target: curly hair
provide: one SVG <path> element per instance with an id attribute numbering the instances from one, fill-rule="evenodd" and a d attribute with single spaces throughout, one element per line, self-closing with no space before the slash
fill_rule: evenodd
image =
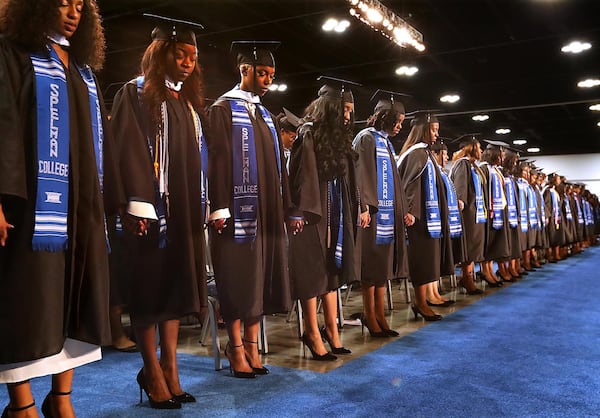
<path id="1" fill-rule="evenodd" d="M 43 51 L 45 46 L 48 42 L 47 36 L 54 32 L 53 27 L 59 15 L 58 9 L 61 4 L 61 0 L 3 0 L 0 4 L 0 31 L 7 38 L 29 51 L 36 52 Z M 84 5 L 80 21 L 77 30 L 70 39 L 71 46 L 69 52 L 78 65 L 89 65 L 94 71 L 102 68 L 105 56 L 105 39 L 97 4 L 95 0 L 84 0 Z"/>
<path id="2" fill-rule="evenodd" d="M 141 72 L 145 78 L 143 96 L 144 102 L 150 113 L 153 124 L 156 125 L 160 120 L 160 104 L 168 98 L 169 91 L 165 85 L 165 79 L 167 72 L 167 64 L 169 59 L 175 59 L 168 55 L 173 52 L 176 44 L 167 41 L 155 40 L 146 48 L 141 61 Z M 189 101 L 199 114 L 204 114 L 204 96 L 201 70 L 197 62 L 193 71 L 184 83 L 180 93 L 182 97 Z"/>
<path id="3" fill-rule="evenodd" d="M 367 123 L 367 127 L 373 127 L 379 131 L 391 131 L 399 121 L 402 114 L 396 110 L 392 109 L 383 109 L 368 118 Z"/>
<path id="4" fill-rule="evenodd" d="M 313 123 L 313 133 L 316 158 L 318 166 L 318 173 L 320 178 L 324 180 L 330 180 L 346 173 L 346 164 L 347 159 L 354 160 L 358 159 L 358 154 L 353 150 L 352 145 L 353 132 L 350 124 L 344 125 L 343 106 L 342 100 L 323 96 L 319 97 L 309 104 L 304 113 L 304 121 Z"/>

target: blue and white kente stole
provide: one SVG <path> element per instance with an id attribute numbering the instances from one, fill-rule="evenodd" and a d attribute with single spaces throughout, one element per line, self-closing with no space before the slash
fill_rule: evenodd
<path id="1" fill-rule="evenodd" d="M 490 174 L 490 190 L 492 209 L 492 227 L 496 230 L 502 229 L 503 225 L 503 214 L 504 202 L 502 182 L 501 181 L 500 176 L 496 170 L 493 166 L 489 165 L 488 169 Z"/>
<path id="2" fill-rule="evenodd" d="M 440 212 L 435 169 L 434 165 L 430 158 L 428 158 L 425 168 L 425 208 L 426 212 L 427 228 L 431 237 L 434 238 L 442 238 L 442 228 Z"/>
<path id="3" fill-rule="evenodd" d="M 552 212 L 553 212 L 554 220 L 557 229 L 558 229 L 558 225 L 561 221 L 561 217 L 560 200 L 558 193 L 554 188 L 550 188 L 549 190 L 551 194 Z"/>
<path id="4" fill-rule="evenodd" d="M 229 100 L 232 113 L 232 138 L 233 160 L 233 194 L 234 238 L 237 243 L 253 242 L 256 236 L 258 207 L 258 177 L 254 131 L 250 117 L 244 101 L 240 100 Z"/>
<path id="5" fill-rule="evenodd" d="M 448 217 L 449 223 L 450 235 L 452 238 L 462 236 L 462 226 L 461 222 L 457 196 L 453 184 L 446 173 L 440 169 L 440 173 L 443 180 L 445 184 L 449 213 Z"/>
<path id="6" fill-rule="evenodd" d="M 534 188 L 536 191 L 539 198 L 538 201 L 538 210 L 539 210 L 538 214 L 540 221 L 539 229 L 541 230 L 545 227 L 546 223 L 546 217 L 545 212 L 544 201 L 543 196 L 541 191 L 538 187 L 534 186 Z"/>
<path id="7" fill-rule="evenodd" d="M 583 200 L 583 206 L 585 217 L 585 225 L 592 225 L 594 224 L 594 220 L 592 212 L 590 202 L 584 199 Z"/>
<path id="8" fill-rule="evenodd" d="M 577 193 L 573 193 L 576 203 L 577 215 L 578 219 L 577 220 L 579 224 L 584 224 L 585 220 L 583 215 L 581 206 L 578 194 Z"/>
<path id="9" fill-rule="evenodd" d="M 528 232 L 528 211 L 526 190 L 525 188 L 529 185 L 524 179 L 520 178 L 516 180 L 519 192 L 519 206 L 520 226 L 522 232 Z"/>
<path id="10" fill-rule="evenodd" d="M 471 163 L 469 163 L 471 171 L 475 192 L 476 216 L 476 223 L 486 223 L 486 217 L 482 184 L 480 177 L 475 168 Z"/>
<path id="11" fill-rule="evenodd" d="M 395 165 L 390 155 L 390 148 L 392 147 L 387 138 L 379 132 L 372 128 L 369 129 L 375 140 L 376 152 L 378 211 L 376 214 L 376 244 L 379 245 L 391 244 L 394 240 L 394 225 L 395 221 L 394 214 L 394 175 Z"/>
<path id="12" fill-rule="evenodd" d="M 518 225 L 518 218 L 517 211 L 515 190 L 515 186 L 511 177 L 505 177 L 505 187 L 506 189 L 507 203 L 508 221 L 511 228 L 516 228 Z"/>
<path id="13" fill-rule="evenodd" d="M 532 186 L 528 184 L 527 187 L 528 213 L 529 215 L 529 223 L 532 229 L 539 229 L 540 225 L 538 218 L 537 203 L 537 199 L 534 191 Z"/>
<path id="14" fill-rule="evenodd" d="M 199 150 L 200 162 L 201 163 L 200 170 L 201 194 L 201 219 L 204 224 L 206 221 L 206 205 L 207 201 L 208 179 L 207 173 L 208 163 L 208 149 L 202 127 L 200 117 L 191 104 L 188 101 L 188 106 L 193 119 L 195 132 L 195 137 L 196 137 Z"/>
<path id="15" fill-rule="evenodd" d="M 571 208 L 570 202 L 567 195 L 565 193 L 564 198 L 564 200 L 563 200 L 565 208 L 565 218 L 570 221 L 573 220 L 573 216 Z"/>

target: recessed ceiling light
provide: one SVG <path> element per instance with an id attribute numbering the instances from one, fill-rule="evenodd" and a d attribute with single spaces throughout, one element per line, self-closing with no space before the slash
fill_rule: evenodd
<path id="1" fill-rule="evenodd" d="M 476 115 L 472 116 L 472 120 L 477 121 L 479 122 L 484 121 L 489 119 L 489 115 L 485 114 L 478 114 L 480 115 Z"/>
<path id="2" fill-rule="evenodd" d="M 517 139 L 512 141 L 514 145 L 523 145 L 527 143 L 527 140 L 523 139 Z"/>
<path id="3" fill-rule="evenodd" d="M 287 89 L 287 85 L 285 84 L 280 84 L 277 89 L 277 91 L 282 92 L 286 91 Z"/>
<path id="4" fill-rule="evenodd" d="M 275 91 L 282 92 L 286 91 L 288 87 L 287 85 L 282 83 L 283 84 L 272 84 L 269 86 L 269 90 L 271 91 Z"/>
<path id="5" fill-rule="evenodd" d="M 511 130 L 507 128 L 500 128 L 495 131 L 496 134 L 500 134 L 502 135 L 507 134 L 511 132 Z"/>
<path id="6" fill-rule="evenodd" d="M 563 46 L 561 49 L 562 52 L 568 53 L 572 53 L 577 54 L 583 51 L 587 50 L 591 48 L 591 44 L 588 42 L 573 41 L 567 45 Z"/>
<path id="7" fill-rule="evenodd" d="M 417 67 L 413 66 L 408 66 L 404 65 L 399 67 L 395 70 L 396 75 L 407 76 L 412 76 L 418 72 L 419 70 Z"/>
<path id="8" fill-rule="evenodd" d="M 440 99 L 441 102 L 452 103 L 454 103 L 460 100 L 460 96 L 455 94 L 449 94 L 442 96 Z"/>
<path id="9" fill-rule="evenodd" d="M 596 111 L 600 111 L 600 104 L 594 104 L 589 107 L 589 110 Z"/>
<path id="10" fill-rule="evenodd" d="M 339 33 L 343 32 L 350 26 L 350 22 L 349 21 L 345 19 L 338 21 L 338 20 L 334 18 L 330 18 L 326 20 L 326 21 L 322 26 L 322 30 L 329 32 L 334 31 Z"/>
<path id="11" fill-rule="evenodd" d="M 591 88 L 600 85 L 600 80 L 598 79 L 588 79 L 578 82 L 577 86 L 581 88 Z"/>
<path id="12" fill-rule="evenodd" d="M 540 152 L 540 148 L 536 147 L 532 147 L 527 149 L 527 152 L 532 153 L 536 153 Z"/>
<path id="13" fill-rule="evenodd" d="M 597 125 L 598 126 L 600 127 L 600 122 L 598 122 Z"/>

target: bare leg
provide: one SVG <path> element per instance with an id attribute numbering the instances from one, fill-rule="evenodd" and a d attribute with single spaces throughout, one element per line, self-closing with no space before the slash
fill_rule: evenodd
<path id="1" fill-rule="evenodd" d="M 416 286 L 414 290 L 415 290 L 415 305 L 420 312 L 428 316 L 432 316 L 437 314 L 427 305 L 427 288 L 428 284 L 423 284 L 425 285 Z"/>
<path id="2" fill-rule="evenodd" d="M 258 349 L 258 344 L 259 322 L 258 320 L 252 322 L 248 321 L 244 321 L 244 337 L 243 341 L 245 353 L 246 357 L 249 359 L 249 363 L 252 368 L 257 368 L 259 369 L 263 367 L 259 354 Z"/>
<path id="3" fill-rule="evenodd" d="M 70 394 L 72 386 L 72 382 L 74 373 L 73 369 L 52 376 L 52 389 L 51 394 L 48 398 L 50 402 L 50 408 L 54 417 L 69 418 L 75 418 L 75 413 L 71 402 L 71 398 Z"/>
<path id="4" fill-rule="evenodd" d="M 170 393 L 173 395 L 179 395 L 183 394 L 180 384 L 178 370 L 176 352 L 180 320 L 168 320 L 159 324 L 160 342 L 160 347 L 161 351 L 159 363 L 163 373 L 164 378 Z"/>
<path id="5" fill-rule="evenodd" d="M 474 281 L 474 262 L 467 264 L 463 264 L 461 268 L 462 270 L 462 275 L 460 283 L 468 292 L 473 292 L 477 290 L 477 287 Z"/>
<path id="6" fill-rule="evenodd" d="M 34 401 L 29 381 L 17 383 L 7 385 L 8 394 L 10 399 L 8 407 L 16 409 L 31 405 Z M 35 407 L 31 407 L 20 411 L 8 411 L 8 417 L 26 417 L 37 418 L 38 414 Z"/>
<path id="7" fill-rule="evenodd" d="M 236 371 L 250 373 L 253 371 L 246 358 L 241 335 L 241 320 L 238 319 L 227 323 L 227 329 L 229 337 L 228 345 L 226 348 L 226 354 L 229 360 L 232 369 Z"/>
<path id="8" fill-rule="evenodd" d="M 136 336 L 137 344 L 143 360 L 143 375 L 146 385 L 146 389 L 150 397 L 157 402 L 162 402 L 172 398 L 172 394 L 170 392 L 157 356 L 156 345 L 156 333 L 154 324 L 149 326 L 134 326 L 134 331 Z"/>
<path id="9" fill-rule="evenodd" d="M 317 313 L 317 303 L 316 296 L 307 300 L 301 300 L 303 310 L 305 326 L 305 337 L 311 345 L 312 348 L 317 355 L 323 355 L 327 353 L 326 349 L 321 338 L 318 324 Z M 337 332 L 337 325 L 336 327 L 335 326 Z"/>
<path id="10" fill-rule="evenodd" d="M 338 300 L 336 291 L 332 291 L 321 296 L 323 303 L 324 317 L 326 330 L 330 339 L 331 343 L 336 347 L 343 347 L 339 335 L 337 322 L 338 308 Z"/>
<path id="11" fill-rule="evenodd" d="M 364 316 L 364 320 L 367 328 L 375 332 L 381 332 L 381 328 L 377 322 L 378 320 L 376 313 L 376 304 L 375 285 L 368 285 L 365 283 L 361 283 L 362 289 Z"/>
<path id="12" fill-rule="evenodd" d="M 123 349 L 135 346 L 135 344 L 125 333 L 121 321 L 122 307 L 120 304 L 115 306 L 111 306 L 109 310 L 110 328 L 111 326 L 112 346 L 118 349 Z"/>
<path id="13" fill-rule="evenodd" d="M 385 314 L 385 296 L 387 287 L 387 283 L 380 286 L 376 286 L 374 291 L 375 315 L 376 321 L 381 329 L 390 329 L 389 325 L 387 322 Z"/>
<path id="14" fill-rule="evenodd" d="M 437 280 L 436 282 L 434 282 L 430 283 L 430 288 L 431 294 L 435 303 L 443 303 L 448 301 L 448 299 L 444 298 L 439 292 L 439 288 Z"/>

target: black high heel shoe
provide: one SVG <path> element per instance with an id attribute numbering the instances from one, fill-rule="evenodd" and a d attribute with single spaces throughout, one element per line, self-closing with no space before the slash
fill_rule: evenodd
<path id="1" fill-rule="evenodd" d="M 377 320 L 378 325 L 379 325 L 383 332 L 387 334 L 390 337 L 396 337 L 400 335 L 397 331 L 385 327 Z"/>
<path id="2" fill-rule="evenodd" d="M 437 314 L 431 315 L 427 315 L 420 311 L 420 310 L 416 305 L 412 304 L 411 308 L 415 317 L 415 321 L 418 317 L 418 315 L 420 315 L 427 321 L 437 321 L 442 319 L 443 318 L 441 315 Z"/>
<path id="3" fill-rule="evenodd" d="M 148 391 L 142 367 L 137 375 L 136 380 L 139 386 L 140 396 L 140 403 L 142 403 L 142 390 L 145 392 L 150 404 L 151 408 L 156 409 L 181 409 L 182 406 L 181 403 L 173 398 L 162 401 L 155 401 L 150 395 Z M 43 405 L 42 410 L 43 412 Z"/>
<path id="4" fill-rule="evenodd" d="M 6 406 L 2 413 L 1 418 L 8 418 L 8 415 L 9 411 L 12 412 L 17 412 L 25 410 L 35 406 L 35 400 L 34 402 L 26 406 L 20 407 L 12 407 Z"/>
<path id="5" fill-rule="evenodd" d="M 366 321 L 366 316 L 365 318 L 364 314 L 360 316 L 361 326 L 361 331 L 364 336 L 364 328 L 366 327 L 368 330 L 371 337 L 376 338 L 388 338 L 390 335 L 386 332 L 384 330 L 380 331 L 377 332 L 370 329 Z"/>
<path id="6" fill-rule="evenodd" d="M 301 339 L 303 343 L 304 350 L 304 354 L 305 358 L 306 356 L 305 348 L 308 347 L 311 353 L 314 360 L 319 361 L 332 361 L 337 360 L 337 357 L 331 353 L 330 352 L 320 355 L 315 352 L 313 347 L 307 335 L 303 333 Z"/>
<path id="7" fill-rule="evenodd" d="M 234 369 L 233 368 L 231 359 L 229 358 L 228 351 L 228 347 L 233 347 L 234 349 L 241 348 L 243 347 L 243 343 L 237 346 L 233 346 L 228 342 L 224 350 L 224 355 L 228 358 L 229 362 L 230 375 L 231 374 L 233 374 L 235 378 L 254 378 L 256 377 L 256 373 L 254 371 L 250 372 L 238 371 Z"/>
<path id="8" fill-rule="evenodd" d="M 269 370 L 265 367 L 264 366 L 259 368 L 255 367 L 253 367 L 247 354 L 246 353 L 246 358 L 249 364 L 253 371 L 256 375 L 265 375 L 269 374 Z M 241 341 L 251 344 L 258 344 L 258 342 L 256 341 L 251 341 L 244 339 Z"/>
<path id="9" fill-rule="evenodd" d="M 180 403 L 192 403 L 196 402 L 196 401 L 195 397 L 187 392 L 183 392 L 182 394 L 176 395 L 173 396 L 173 400 L 174 400 Z"/>
<path id="10" fill-rule="evenodd" d="M 47 394 L 42 404 L 41 411 L 45 418 L 51 418 L 53 417 L 52 413 L 51 404 L 51 397 L 56 396 L 67 396 L 71 394 L 71 391 L 67 392 L 60 392 L 52 390 Z"/>
<path id="11" fill-rule="evenodd" d="M 476 274 L 480 279 L 484 281 L 491 287 L 501 287 L 503 286 L 501 282 L 497 282 L 489 280 L 484 274 L 478 271 Z"/>
<path id="12" fill-rule="evenodd" d="M 342 346 L 343 347 L 334 347 L 328 335 L 327 334 L 326 329 L 324 326 L 320 328 L 320 333 L 322 338 L 330 345 L 331 351 L 334 354 L 344 355 L 353 353 L 348 349 Z"/>

